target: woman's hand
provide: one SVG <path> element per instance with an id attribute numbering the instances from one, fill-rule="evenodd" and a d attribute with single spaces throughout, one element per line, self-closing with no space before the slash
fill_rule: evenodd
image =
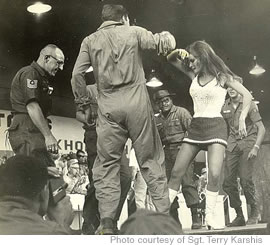
<path id="1" fill-rule="evenodd" d="M 182 61 L 189 57 L 189 53 L 184 49 L 177 49 L 178 53 L 178 58 L 182 60 Z"/>

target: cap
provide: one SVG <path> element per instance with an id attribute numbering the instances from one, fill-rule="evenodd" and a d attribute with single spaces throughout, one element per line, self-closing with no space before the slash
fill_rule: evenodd
<path id="1" fill-rule="evenodd" d="M 68 159 L 67 166 L 69 168 L 73 165 L 79 164 L 78 163 L 78 160 L 76 159 L 70 159 L 69 161 Z M 78 166 L 79 166 L 80 165 L 78 165 Z"/>
<path id="2" fill-rule="evenodd" d="M 173 93 L 169 93 L 168 90 L 160 90 L 156 92 L 153 96 L 154 101 L 156 101 L 168 96 L 174 96 L 177 94 Z"/>

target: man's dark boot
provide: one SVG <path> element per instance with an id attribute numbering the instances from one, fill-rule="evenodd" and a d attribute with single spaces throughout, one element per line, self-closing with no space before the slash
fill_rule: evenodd
<path id="1" fill-rule="evenodd" d="M 251 210 L 250 215 L 247 222 L 247 225 L 250 225 L 257 224 L 259 220 L 259 213 L 258 208 L 256 204 L 251 204 L 253 205 L 249 205 L 251 206 Z"/>
<path id="2" fill-rule="evenodd" d="M 117 224 L 117 220 L 114 220 L 113 223 L 114 229 L 113 227 L 114 231 L 114 235 L 118 235 L 119 234 L 119 230 Z"/>
<path id="3" fill-rule="evenodd" d="M 114 235 L 114 227 L 115 229 L 113 219 L 109 218 L 104 218 L 102 219 L 101 220 L 100 225 L 97 229 L 95 233 L 97 235 Z"/>
<path id="4" fill-rule="evenodd" d="M 95 234 L 95 230 L 92 224 L 89 224 L 85 222 L 83 222 L 82 229 L 82 233 L 85 235 L 93 235 Z"/>
<path id="5" fill-rule="evenodd" d="M 230 223 L 226 226 L 230 227 L 245 226 L 246 224 L 242 209 L 241 205 L 240 207 L 235 208 L 236 213 L 237 215 L 235 219 Z"/>
<path id="6" fill-rule="evenodd" d="M 169 213 L 180 226 L 182 230 L 182 225 L 180 219 L 179 220 L 178 209 L 179 207 L 178 198 L 176 197 L 171 205 Z"/>
<path id="7" fill-rule="evenodd" d="M 177 209 L 170 209 L 170 214 L 173 218 L 181 227 L 182 229 L 182 225 L 179 218 L 178 211 Z"/>
<path id="8" fill-rule="evenodd" d="M 201 229 L 202 227 L 202 221 L 200 212 L 198 212 L 198 208 L 197 207 L 193 207 L 191 208 L 192 220 L 192 224 L 191 229 Z"/>

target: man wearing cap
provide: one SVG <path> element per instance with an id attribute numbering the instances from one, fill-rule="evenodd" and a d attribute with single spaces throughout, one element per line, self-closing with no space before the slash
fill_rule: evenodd
<path id="1" fill-rule="evenodd" d="M 52 104 L 50 96 L 52 89 L 49 85 L 49 77 L 55 76 L 58 70 L 63 70 L 64 62 L 64 54 L 56 45 L 50 44 L 41 50 L 39 57 L 37 61 L 33 61 L 31 65 L 24 67 L 18 71 L 13 80 L 11 86 L 10 98 L 12 107 L 14 111 L 14 116 L 9 130 L 9 140 L 12 148 L 15 153 L 29 155 L 33 153 L 33 151 L 40 153 L 41 157 L 48 155 L 48 151 L 54 153 L 58 150 L 57 141 L 51 132 L 46 118 L 49 114 Z"/>
<path id="2" fill-rule="evenodd" d="M 64 180 L 68 185 L 67 190 L 66 188 L 67 193 L 72 194 L 76 194 L 74 193 L 86 195 L 87 193 L 87 186 L 89 183 L 88 176 L 85 174 L 80 173 L 80 168 L 79 163 L 77 159 L 69 159 L 67 163 L 67 173 L 63 176 Z"/>
<path id="3" fill-rule="evenodd" d="M 225 102 L 222 110 L 222 114 L 226 121 L 229 127 L 229 132 L 228 145 L 226 151 L 225 170 L 223 186 L 223 190 L 228 194 L 230 202 L 230 206 L 236 210 L 236 218 L 226 226 L 232 227 L 237 226 L 245 226 L 246 224 L 241 205 L 242 204 L 239 193 L 237 181 L 237 177 L 240 177 L 240 184 L 243 190 L 247 204 L 250 205 L 251 212 L 247 221 L 247 224 L 256 224 L 259 219 L 259 212 L 256 200 L 255 187 L 252 177 L 253 173 L 253 167 L 256 162 L 257 155 L 265 134 L 265 128 L 257 106 L 254 102 L 252 102 L 247 116 L 245 121 L 247 134 L 244 138 L 239 136 L 239 118 L 243 107 L 242 96 L 237 92 L 231 88 L 227 89 L 229 97 Z"/>
<path id="4" fill-rule="evenodd" d="M 117 209 L 120 197 L 120 180 L 119 175 L 121 158 L 127 139 L 131 138 L 142 173 L 148 185 L 154 204 L 158 211 L 166 213 L 169 211 L 169 203 L 167 182 L 164 165 L 164 155 L 156 126 L 153 119 L 154 117 L 145 82 L 142 60 L 142 51 L 152 49 L 163 55 L 175 48 L 175 39 L 169 32 L 154 34 L 139 26 L 130 26 L 127 11 L 122 5 L 108 4 L 103 6 L 102 15 L 103 22 L 96 32 L 88 36 L 83 40 L 77 60 L 74 67 L 71 82 L 76 104 L 82 107 L 87 107 L 89 103 L 86 91 L 85 71 L 92 65 L 98 91 L 98 98 L 97 143 L 97 157 L 94 164 L 93 175 L 101 218 L 101 224 L 97 234 L 113 234 L 113 222 Z"/>
<path id="5" fill-rule="evenodd" d="M 154 95 L 154 100 L 157 104 L 160 112 L 156 117 L 156 121 L 159 133 L 162 143 L 164 147 L 165 159 L 165 163 L 167 179 L 169 180 L 171 176 L 171 172 L 173 167 L 175 163 L 177 154 L 181 146 L 181 142 L 184 137 L 186 131 L 190 124 L 192 118 L 189 112 L 185 108 L 176 106 L 173 103 L 171 96 L 176 95 L 170 93 L 166 90 L 158 90 Z M 200 216 L 198 212 L 199 198 L 195 183 L 193 177 L 194 173 L 193 172 L 194 165 L 191 164 L 186 173 L 183 179 L 182 184 L 182 192 L 186 202 L 187 207 L 191 209 L 192 219 L 192 229 L 197 229 L 201 228 L 201 221 Z M 170 212 L 173 217 L 178 221 L 178 213 L 177 209 L 179 208 L 178 199 L 177 196 L 172 203 Z"/>

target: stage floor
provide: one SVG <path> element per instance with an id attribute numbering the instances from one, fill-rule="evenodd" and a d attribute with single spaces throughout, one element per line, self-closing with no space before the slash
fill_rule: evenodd
<path id="1" fill-rule="evenodd" d="M 267 225 L 266 223 L 262 223 L 258 224 L 250 225 L 235 227 L 225 227 L 225 229 L 223 230 L 208 230 L 206 226 L 201 229 L 196 230 L 186 229 L 183 230 L 186 235 L 207 235 L 211 234 L 220 235 L 270 235 L 266 233 L 266 229 Z"/>

